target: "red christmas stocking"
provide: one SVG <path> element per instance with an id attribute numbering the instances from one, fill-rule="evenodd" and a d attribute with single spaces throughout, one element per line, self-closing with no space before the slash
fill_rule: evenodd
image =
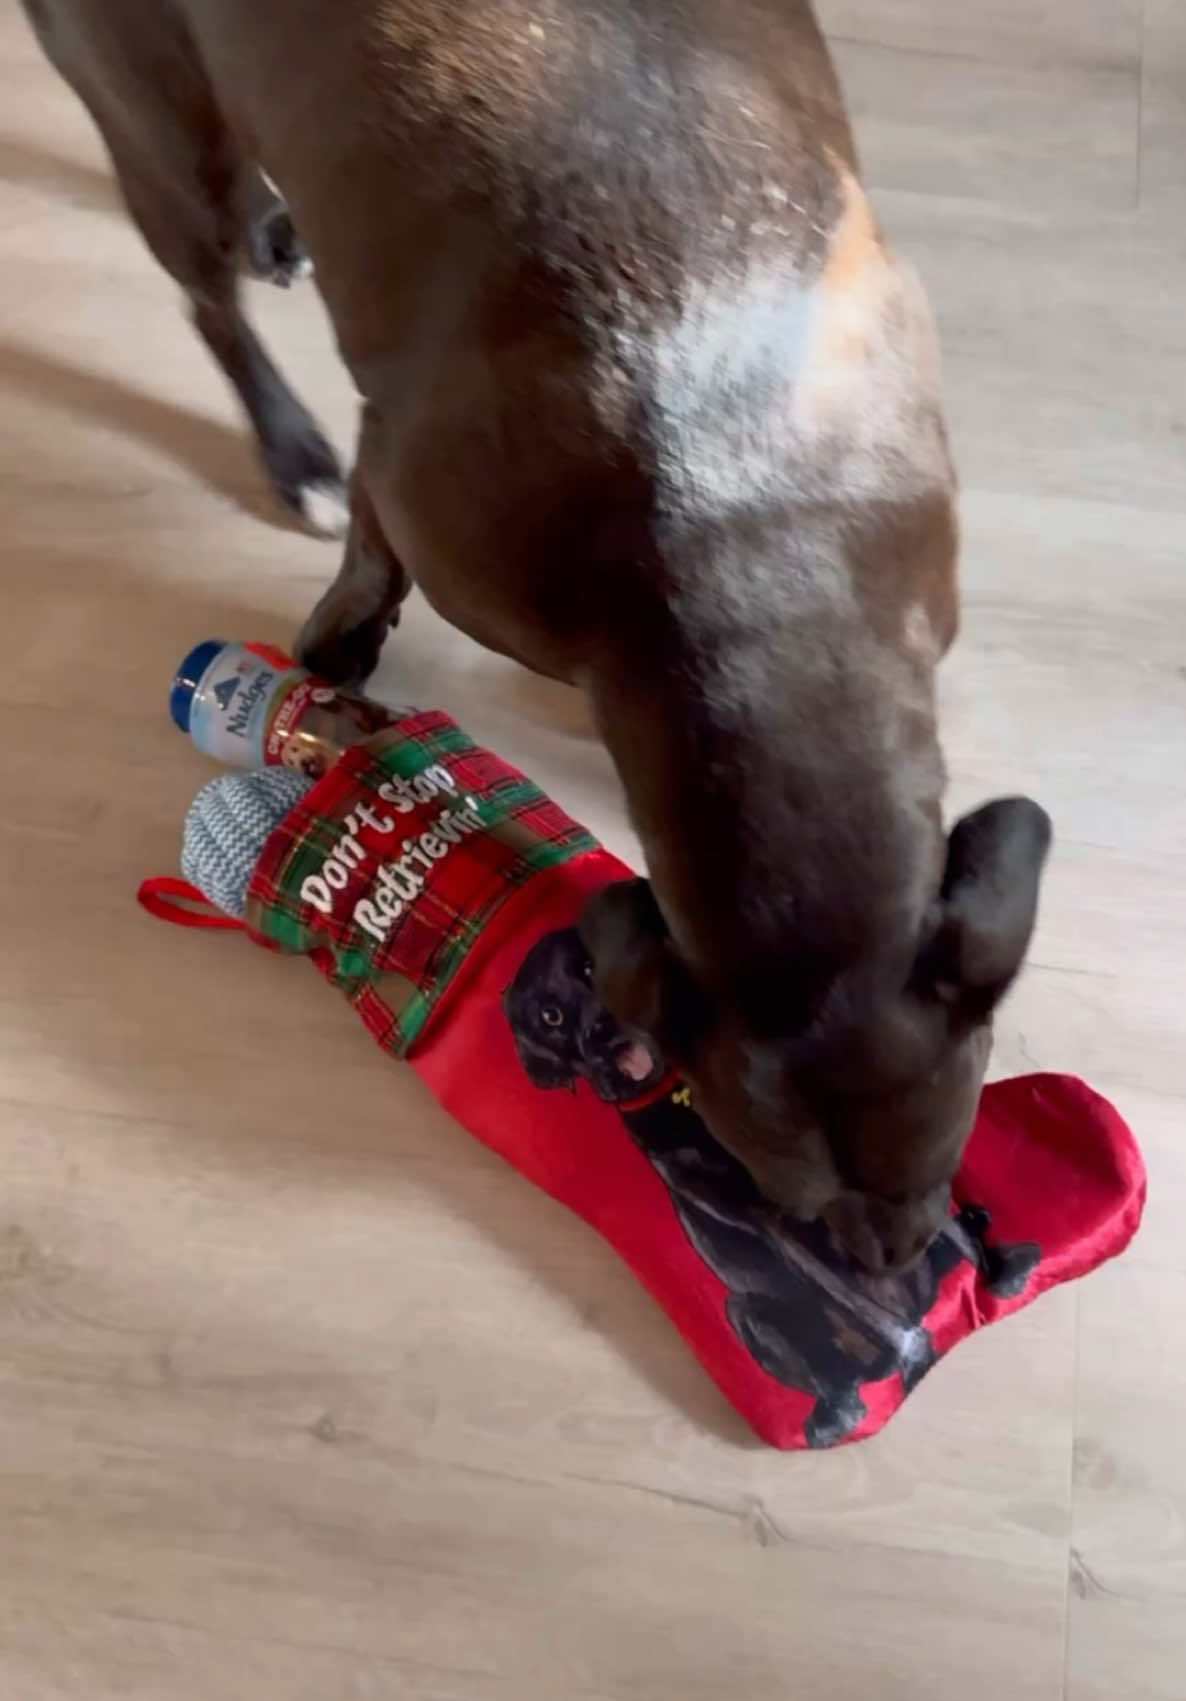
<path id="1" fill-rule="evenodd" d="M 1115 1110 L 1079 1080 L 1034 1074 L 987 1087 L 960 1176 L 950 1225 L 910 1273 L 877 1279 L 837 1257 L 823 1228 L 795 1223 L 761 1198 L 747 1172 L 715 1142 L 697 1115 L 690 1092 L 637 1037 L 623 1033 L 596 1000 L 575 923 L 590 893 L 631 873 L 516 771 L 470 742 L 444 714 L 420 714 L 350 750 L 270 834 L 250 884 L 246 927 L 263 944 L 312 957 L 388 1051 L 408 1060 L 457 1120 L 534 1182 L 596 1227 L 664 1307 L 722 1390 L 763 1439 L 780 1448 L 829 1446 L 875 1433 L 936 1361 L 965 1336 L 1123 1250 L 1139 1224 L 1146 1182 L 1135 1140 Z"/>

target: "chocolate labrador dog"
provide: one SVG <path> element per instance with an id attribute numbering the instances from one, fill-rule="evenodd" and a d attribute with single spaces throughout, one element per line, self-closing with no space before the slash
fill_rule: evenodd
<path id="1" fill-rule="evenodd" d="M 335 681 L 366 676 L 413 577 L 443 616 L 485 644 L 585 691 L 621 778 L 650 878 L 598 898 L 583 927 L 604 1001 L 681 1065 L 712 1132 L 790 1212 L 825 1220 L 874 1269 L 916 1259 L 940 1226 L 988 1056 L 990 1015 L 1026 952 L 1050 830 L 1042 810 L 1022 798 L 996 802 L 943 833 L 933 671 L 956 631 L 956 520 L 930 313 L 914 273 L 887 248 L 860 183 L 852 139 L 828 55 L 806 0 L 25 0 L 45 48 L 93 112 L 147 242 L 188 293 L 198 327 L 241 394 L 279 489 L 307 515 L 332 518 L 338 472 L 323 438 L 248 328 L 236 296 L 236 261 L 244 245 L 281 274 L 293 269 L 282 208 L 244 228 L 263 171 L 280 189 L 308 251 L 362 405 L 344 564 L 299 641 L 303 660 Z"/>

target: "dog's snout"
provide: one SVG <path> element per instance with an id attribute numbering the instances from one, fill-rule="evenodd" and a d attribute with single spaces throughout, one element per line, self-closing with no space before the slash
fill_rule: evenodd
<path id="1" fill-rule="evenodd" d="M 867 1195 L 849 1193 L 832 1202 L 823 1214 L 837 1249 L 874 1275 L 896 1275 L 908 1271 L 923 1257 L 941 1225 L 928 1209 L 892 1205 Z"/>
<path id="2" fill-rule="evenodd" d="M 618 1038 L 620 1031 L 618 1024 L 610 1012 L 601 1003 L 593 1003 L 590 1008 L 582 1028 L 582 1036 L 597 1049 L 608 1046 Z"/>
<path id="3" fill-rule="evenodd" d="M 934 1237 L 930 1229 L 910 1231 L 897 1237 L 884 1235 L 879 1237 L 882 1262 L 881 1267 L 887 1274 L 896 1274 L 908 1271 L 924 1256 Z"/>

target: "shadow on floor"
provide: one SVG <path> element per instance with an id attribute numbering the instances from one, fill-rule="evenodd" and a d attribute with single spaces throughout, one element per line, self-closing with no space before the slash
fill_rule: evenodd
<path id="1" fill-rule="evenodd" d="M 0 340 L 0 395 L 7 391 L 106 426 L 121 435 L 142 442 L 228 498 L 250 515 L 296 533 L 303 530 L 269 491 L 261 471 L 253 469 L 253 447 L 248 433 L 239 431 L 156 397 L 110 375 L 90 372 L 48 352 Z"/>
<path id="2" fill-rule="evenodd" d="M 113 176 L 103 169 L 60 155 L 22 138 L 0 134 L 0 181 L 51 195 L 67 205 L 118 213 L 123 211 L 123 202 Z"/>

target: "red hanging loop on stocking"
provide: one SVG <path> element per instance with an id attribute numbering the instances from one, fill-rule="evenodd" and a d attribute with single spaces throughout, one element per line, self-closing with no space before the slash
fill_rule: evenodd
<path id="1" fill-rule="evenodd" d="M 244 923 L 214 908 L 197 888 L 183 879 L 172 876 L 157 876 L 145 879 L 137 891 L 137 901 L 149 914 L 178 926 L 196 929 L 244 931 Z"/>

